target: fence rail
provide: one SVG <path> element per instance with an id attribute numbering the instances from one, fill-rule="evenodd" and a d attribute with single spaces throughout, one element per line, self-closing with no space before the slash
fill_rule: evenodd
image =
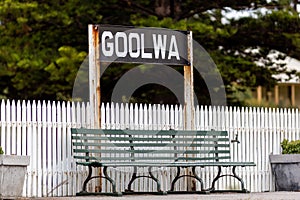
<path id="1" fill-rule="evenodd" d="M 68 102 L 31 101 L 17 101 L 1 100 L 0 130 L 0 143 L 6 154 L 30 155 L 31 159 L 28 169 L 24 189 L 24 196 L 30 197 L 53 196 L 66 196 L 73 195 L 81 189 L 82 182 L 87 173 L 84 167 L 76 166 L 72 158 L 70 130 L 71 127 L 90 127 L 90 115 L 89 104 Z M 200 130 L 228 130 L 231 139 L 239 138 L 240 143 L 231 143 L 232 161 L 254 161 L 258 166 L 242 168 L 238 171 L 245 180 L 247 188 L 253 192 L 274 191 L 274 185 L 271 174 L 268 157 L 270 153 L 280 153 L 280 142 L 285 138 L 292 140 L 299 139 L 300 134 L 299 109 L 257 108 L 213 106 L 196 106 L 195 111 L 195 129 Z M 183 106 L 165 105 L 123 104 L 106 103 L 101 105 L 101 127 L 108 129 L 133 129 L 152 130 L 183 129 Z M 124 183 L 128 182 L 132 171 L 128 170 L 111 170 L 111 174 L 118 180 L 118 188 L 124 191 Z M 168 184 L 174 173 L 172 169 L 157 169 L 156 174 L 163 184 L 164 189 L 168 189 Z M 89 185 L 89 190 L 111 190 L 110 186 L 103 182 L 95 181 Z M 237 187 L 237 183 L 227 178 L 219 180 L 218 188 Z M 134 185 L 135 189 L 150 190 L 154 188 L 151 182 L 144 180 Z M 201 176 L 209 180 L 216 172 L 214 168 L 201 169 Z M 188 187 L 187 180 L 184 180 L 175 187 Z"/>

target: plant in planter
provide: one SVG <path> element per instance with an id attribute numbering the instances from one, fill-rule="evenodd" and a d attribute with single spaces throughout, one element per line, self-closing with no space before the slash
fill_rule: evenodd
<path id="1" fill-rule="evenodd" d="M 28 156 L 8 155 L 4 155 L 3 149 L 0 146 L 0 199 L 9 199 L 13 198 L 14 199 L 22 196 L 23 187 L 26 173 L 27 166 L 29 165 L 30 157 Z"/>
<path id="2" fill-rule="evenodd" d="M 278 191 L 300 191 L 300 140 L 293 141 L 289 141 L 285 138 L 281 143 L 282 150 L 282 154 L 278 155 L 269 155 L 273 176 L 274 174 L 275 180 L 275 190 Z"/>

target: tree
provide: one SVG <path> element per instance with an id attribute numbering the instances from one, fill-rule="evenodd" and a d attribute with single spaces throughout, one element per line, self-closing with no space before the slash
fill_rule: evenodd
<path id="1" fill-rule="evenodd" d="M 92 21 L 96 22 L 100 22 L 101 18 L 97 13 L 98 6 L 92 0 L 82 5 L 80 1 L 62 1 L 58 0 L 50 1 L 29 1 L 5 0 L 0 2 L 0 74 L 1 78 L 0 89 L 0 95 L 4 98 L 29 99 L 46 99 L 50 100 L 59 99 L 69 99 L 71 95 L 74 78 L 74 70 L 76 71 L 80 65 L 87 50 L 87 24 Z M 72 60 L 70 65 L 65 64 L 61 65 L 61 56 L 65 56 L 68 54 Z M 64 75 L 73 73 L 71 80 Z M 54 66 L 59 70 L 54 70 Z M 75 55 L 69 54 L 78 54 L 80 56 Z"/>
<path id="2" fill-rule="evenodd" d="M 52 100 L 71 99 L 73 83 L 80 64 L 88 53 L 87 25 L 97 23 L 142 26 L 162 27 L 175 29 L 192 30 L 194 38 L 206 49 L 213 58 L 221 73 L 225 84 L 229 103 L 237 105 L 243 103 L 243 98 L 251 88 L 262 84 L 272 86 L 275 82 L 271 75 L 284 70 L 284 66 L 274 64 L 273 60 L 266 59 L 266 55 L 275 50 L 299 59 L 300 38 L 299 31 L 299 15 L 296 8 L 297 1 L 280 0 L 276 1 L 258 0 L 254 1 L 246 0 L 220 0 L 216 1 L 168 0 L 143 1 L 131 0 L 86 1 L 56 0 L 52 1 L 4 0 L 0 2 L 0 75 L 1 79 L 0 88 L 0 94 L 2 98 L 28 99 L 47 99 Z M 126 70 L 130 69 L 132 65 L 124 64 L 117 68 L 111 67 L 107 69 L 102 80 L 102 101 L 109 101 L 113 86 Z M 161 98 L 151 98 L 151 102 L 162 102 L 167 99 L 170 104 L 174 101 L 171 92 L 158 86 L 145 86 L 144 90 L 139 90 L 134 94 L 137 101 L 144 101 L 149 94 L 154 97 L 160 91 Z M 195 79 L 195 85 L 200 103 L 209 104 L 209 98 L 205 98 L 207 90 L 201 76 L 197 75 Z M 252 16 L 230 19 L 226 19 L 227 13 L 235 10 L 251 12 Z M 257 61 L 263 62 L 265 67 L 258 66 Z M 182 74 L 182 68 L 176 69 Z M 216 85 L 216 90 L 221 86 Z"/>

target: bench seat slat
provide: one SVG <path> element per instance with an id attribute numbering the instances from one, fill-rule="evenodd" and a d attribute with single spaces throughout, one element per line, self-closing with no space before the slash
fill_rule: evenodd
<path id="1" fill-rule="evenodd" d="M 72 139 L 83 140 L 91 140 L 98 141 L 102 140 L 109 141 L 176 141 L 192 141 L 196 142 L 200 141 L 211 142 L 217 142 L 228 141 L 228 138 L 205 138 L 170 138 L 172 137 L 165 138 L 149 137 L 143 138 L 139 137 L 139 138 L 135 137 L 129 138 L 131 137 L 121 137 L 103 136 L 73 136 Z"/>
<path id="2" fill-rule="evenodd" d="M 198 146 L 205 147 L 229 147 L 229 144 L 219 144 L 221 143 L 215 144 L 213 143 L 209 144 L 203 143 L 205 144 L 190 143 L 192 144 L 186 143 L 144 143 L 101 143 L 83 142 L 74 142 L 73 145 L 76 146 L 99 146 L 106 147 L 138 147 L 200 147 Z"/>
<path id="3" fill-rule="evenodd" d="M 176 158 L 170 157 L 149 157 L 129 157 L 131 156 L 125 157 L 102 157 L 84 156 L 74 156 L 75 159 L 92 160 L 108 160 L 112 162 L 113 162 L 117 160 L 125 160 L 123 161 L 130 160 L 174 160 L 172 161 L 177 160 L 175 161 L 182 160 L 195 160 L 193 161 L 200 160 L 212 160 L 219 159 L 219 160 L 223 159 L 227 159 L 231 158 L 227 156 L 212 157 L 180 157 Z"/>
<path id="4" fill-rule="evenodd" d="M 101 129 L 103 130 L 97 129 L 87 129 L 81 128 L 83 129 L 71 129 L 73 135 L 74 134 L 92 134 L 99 135 L 103 134 L 108 135 L 149 135 L 166 136 L 170 136 L 174 135 L 179 136 L 201 136 L 199 135 L 206 136 L 214 135 L 219 136 L 228 136 L 228 135 L 227 131 L 190 131 L 170 130 L 159 130 L 161 131 L 145 130 L 140 131 L 132 130 L 109 130 Z"/>
<path id="5" fill-rule="evenodd" d="M 239 166 L 243 167 L 248 166 L 256 166 L 254 162 L 176 162 L 172 163 L 166 162 L 118 162 L 112 163 L 100 162 L 94 163 L 96 162 L 77 162 L 77 164 L 87 166 L 92 164 L 100 166 L 117 167 L 129 167 L 133 166 L 146 167 L 152 166 L 153 167 L 163 167 L 161 166 L 170 167 L 192 167 L 190 166 L 206 167 L 221 166 L 226 167 Z"/>
<path id="6" fill-rule="evenodd" d="M 106 149 L 74 149 L 74 152 L 77 153 L 125 153 L 146 154 L 144 153 L 159 154 L 164 154 L 162 153 L 171 154 L 176 154 L 174 153 L 181 154 L 213 154 L 217 153 L 222 154 L 228 154 L 231 152 L 228 150 L 171 150 L 173 149 L 167 150 L 154 150 L 156 151 L 150 150 L 120 150 L 116 149 L 112 150 Z"/>

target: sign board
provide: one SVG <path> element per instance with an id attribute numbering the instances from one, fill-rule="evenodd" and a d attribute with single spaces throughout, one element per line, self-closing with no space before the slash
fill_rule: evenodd
<path id="1" fill-rule="evenodd" d="M 182 65 L 184 69 L 184 128 L 188 130 L 193 130 L 194 126 L 194 114 L 193 65 L 193 48 L 192 31 L 181 31 L 159 28 L 142 28 L 118 26 L 106 25 L 90 25 L 89 27 L 89 92 L 91 116 L 91 127 L 93 128 L 101 126 L 101 115 L 100 111 L 101 103 L 101 97 L 100 74 L 101 62 L 113 62 L 134 63 L 155 64 L 178 65 Z"/>
<path id="2" fill-rule="evenodd" d="M 140 28 L 119 26 L 103 25 L 98 26 L 100 46 L 100 62 L 112 62 L 135 63 L 148 63 L 157 64 L 180 65 L 184 65 L 189 66 L 190 64 L 187 53 L 188 45 L 187 35 L 189 31 L 178 31 L 160 28 Z"/>

